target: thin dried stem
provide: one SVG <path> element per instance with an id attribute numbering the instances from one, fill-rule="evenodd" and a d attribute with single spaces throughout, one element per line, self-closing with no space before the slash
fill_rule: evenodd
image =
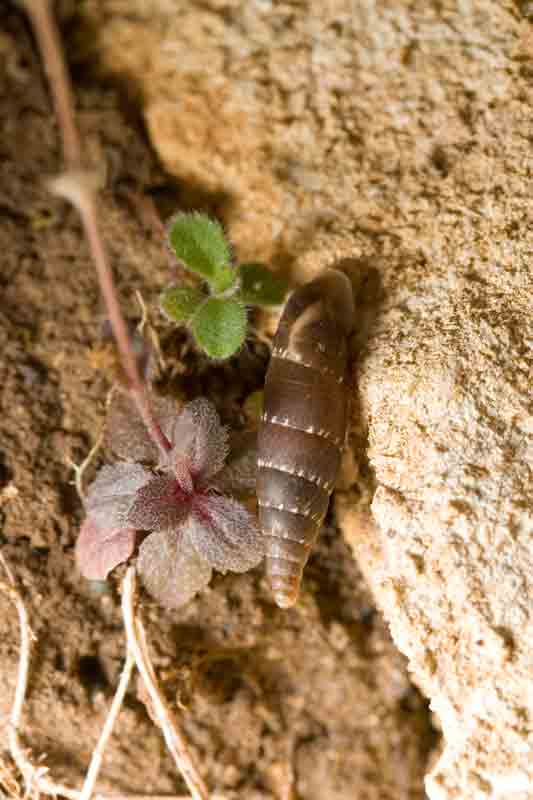
<path id="1" fill-rule="evenodd" d="M 18 614 L 21 639 L 21 644 L 18 677 L 13 705 L 10 718 L 10 728 L 17 731 L 19 727 L 25 700 L 30 659 L 31 643 L 35 638 L 29 624 L 27 611 L 16 585 L 14 577 L 2 553 L 0 553 L 0 562 L 8 579 L 8 583 L 0 582 L 0 587 L 15 605 Z"/>
<path id="2" fill-rule="evenodd" d="M 71 84 L 65 64 L 59 35 L 50 8 L 49 0 L 23 0 L 26 9 L 33 26 L 48 77 L 61 132 L 67 172 L 51 183 L 51 189 L 72 202 L 80 214 L 101 290 L 122 362 L 124 371 L 128 379 L 133 398 L 150 435 L 157 446 L 165 453 L 172 448 L 152 412 L 145 384 L 141 378 L 124 319 L 117 300 L 112 274 L 107 254 L 99 228 L 95 197 L 96 183 L 93 176 L 83 171 L 80 136 L 75 125 Z"/>
<path id="3" fill-rule="evenodd" d="M 8 743 L 11 756 L 24 780 L 26 797 L 40 793 L 72 800 L 90 800 L 107 742 L 123 701 L 131 675 L 133 664 L 137 662 L 155 708 L 168 745 L 188 785 L 195 800 L 208 800 L 208 793 L 193 763 L 185 743 L 159 690 L 151 662 L 147 653 L 144 630 L 135 617 L 133 607 L 133 597 L 135 586 L 133 573 L 125 587 L 123 605 L 124 616 L 128 621 L 131 638 L 136 644 L 135 649 L 128 648 L 126 661 L 111 708 L 92 758 L 83 789 L 79 791 L 55 782 L 47 777 L 48 769 L 43 766 L 34 766 L 29 758 L 30 753 L 20 744 L 19 729 L 26 696 L 32 641 L 35 637 L 30 629 L 26 607 L 16 585 L 13 575 L 1 552 L 0 561 L 8 581 L 0 581 L 0 591 L 4 592 L 14 604 L 18 613 L 21 641 L 18 675 L 8 732 Z M 116 795 L 96 794 L 93 800 L 185 800 L 185 798 L 172 796 Z M 221 795 L 211 797 L 211 800 L 225 800 Z"/>
<path id="4" fill-rule="evenodd" d="M 101 447 L 104 436 L 103 428 L 99 433 L 97 438 L 93 446 L 88 454 L 82 462 L 78 465 L 69 458 L 67 461 L 68 466 L 74 471 L 74 484 L 78 495 L 83 504 L 85 501 L 85 492 L 83 486 L 83 476 L 85 471 L 88 467 Z"/>
<path id="5" fill-rule="evenodd" d="M 185 781 L 194 800 L 208 800 L 209 796 L 207 788 L 200 775 L 186 741 L 159 687 L 147 647 L 145 632 L 141 620 L 135 615 L 134 600 L 136 589 L 136 575 L 134 567 L 128 567 L 122 588 L 122 613 L 128 641 L 128 647 L 133 651 L 136 663 L 151 701 L 154 713 L 162 730 L 167 747 Z"/>
<path id="6" fill-rule="evenodd" d="M 143 297 L 140 291 L 136 289 L 135 293 L 136 299 L 141 311 L 141 319 L 137 326 L 137 329 L 140 334 L 143 335 L 146 327 L 149 323 L 148 316 L 148 311 Z"/>
<path id="7" fill-rule="evenodd" d="M 80 800 L 90 800 L 102 762 L 106 746 L 111 734 L 116 720 L 119 714 L 130 680 L 135 661 L 133 653 L 129 647 L 127 649 L 125 662 L 117 689 L 113 701 L 97 744 L 93 752 L 82 790 L 80 794 Z"/>
<path id="8" fill-rule="evenodd" d="M 158 335 L 150 321 L 147 307 L 140 291 L 137 289 L 135 293 L 137 301 L 141 310 L 141 319 L 137 327 L 137 329 L 141 335 L 145 335 L 145 330 L 149 338 L 152 346 L 156 354 L 159 368 L 165 371 L 166 367 L 166 363 L 162 351 Z"/>
<path id="9" fill-rule="evenodd" d="M 52 795 L 60 795 L 71 800 L 79 800 L 78 793 L 63 785 L 54 783 L 46 777 L 47 770 L 44 766 L 34 767 L 29 758 L 29 751 L 24 749 L 20 741 L 19 728 L 26 696 L 28 676 L 31 652 L 31 643 L 35 638 L 29 625 L 26 607 L 16 585 L 13 575 L 2 553 L 0 553 L 0 562 L 7 577 L 7 582 L 0 581 L 0 589 L 12 600 L 18 613 L 21 640 L 18 673 L 15 694 L 8 729 L 8 743 L 11 756 L 24 780 L 27 797 L 34 790 Z"/>
<path id="10" fill-rule="evenodd" d="M 87 455 L 80 464 L 77 464 L 68 457 L 67 464 L 74 472 L 74 485 L 82 504 L 85 504 L 85 493 L 83 483 L 83 479 L 85 472 L 92 462 L 102 445 L 104 439 L 105 429 L 105 421 L 101 423 L 100 429 L 95 442 Z M 108 391 L 105 403 L 106 410 L 108 411 L 115 392 L 115 386 L 112 386 Z"/>

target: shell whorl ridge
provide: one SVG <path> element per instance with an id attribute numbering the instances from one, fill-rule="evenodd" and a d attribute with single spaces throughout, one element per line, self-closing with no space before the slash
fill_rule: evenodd
<path id="1" fill-rule="evenodd" d="M 265 539 L 266 571 L 276 604 L 285 609 L 296 602 L 303 570 L 326 513 L 339 469 L 347 422 L 347 401 L 346 378 L 348 354 L 348 336 L 352 328 L 354 312 L 351 285 L 345 274 L 335 270 L 328 270 L 318 278 L 293 292 L 286 305 L 274 340 L 272 356 L 265 380 L 263 416 L 259 432 L 257 492 L 259 503 L 259 519 Z"/>

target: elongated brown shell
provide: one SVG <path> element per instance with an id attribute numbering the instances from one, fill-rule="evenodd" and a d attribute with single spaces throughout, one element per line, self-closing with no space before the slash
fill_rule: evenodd
<path id="1" fill-rule="evenodd" d="M 296 603 L 303 570 L 313 543 L 323 522 L 339 469 L 347 422 L 347 387 L 348 337 L 353 325 L 354 309 L 351 285 L 344 273 L 330 269 L 316 279 L 293 292 L 286 305 L 274 340 L 272 356 L 266 376 L 264 394 L 264 411 L 259 432 L 257 489 L 260 524 L 265 537 L 266 569 L 275 601 L 283 609 Z"/>

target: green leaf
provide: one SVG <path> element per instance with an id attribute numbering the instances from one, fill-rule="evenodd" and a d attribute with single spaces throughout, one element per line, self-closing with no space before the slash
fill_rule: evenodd
<path id="1" fill-rule="evenodd" d="M 205 299 L 206 295 L 199 289 L 193 287 L 181 286 L 174 286 L 167 289 L 161 294 L 160 301 L 160 306 L 165 315 L 172 321 L 179 323 L 187 322 Z"/>
<path id="2" fill-rule="evenodd" d="M 231 265 L 231 254 L 221 224 L 200 213 L 180 213 L 171 220 L 168 230 L 169 243 L 177 258 L 190 270 L 199 275 L 209 283 L 216 292 L 224 291 L 232 286 L 237 280 L 236 270 Z"/>
<path id="3" fill-rule="evenodd" d="M 233 355 L 242 345 L 246 335 L 247 318 L 245 306 L 239 300 L 210 297 L 199 310 L 192 321 L 191 330 L 198 344 L 207 355 L 214 359 L 226 359 Z"/>
<path id="4" fill-rule="evenodd" d="M 271 306 L 275 306 L 280 305 L 283 301 L 288 289 L 288 285 L 285 280 L 275 277 L 269 269 L 261 264 L 255 263 L 241 264 L 238 268 L 241 280 L 241 285 L 240 296 L 243 302 L 248 305 Z"/>

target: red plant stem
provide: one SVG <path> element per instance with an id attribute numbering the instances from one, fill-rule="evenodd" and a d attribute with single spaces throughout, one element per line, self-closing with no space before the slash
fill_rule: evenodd
<path id="1" fill-rule="evenodd" d="M 50 12 L 50 5 L 49 0 L 23 0 L 27 12 L 30 17 L 52 93 L 56 113 L 63 142 L 63 151 L 67 168 L 80 167 L 81 163 L 81 143 L 76 127 L 72 110 L 74 106 L 70 82 L 62 52 L 59 32 L 53 16 Z"/>
<path id="2" fill-rule="evenodd" d="M 93 192 L 86 191 L 85 203 L 81 203 L 79 209 L 87 238 L 97 273 L 101 291 L 106 305 L 108 315 L 123 364 L 124 370 L 128 379 L 131 392 L 140 414 L 151 437 L 155 443 L 164 453 L 170 451 L 171 445 L 161 428 L 153 413 L 148 397 L 145 384 L 140 376 L 135 356 L 132 349 L 129 334 L 117 300 L 112 274 L 103 242 L 99 230 Z"/>
<path id="3" fill-rule="evenodd" d="M 75 122 L 73 96 L 69 77 L 63 57 L 60 35 L 50 10 L 49 0 L 25 0 L 24 4 L 31 20 L 49 82 L 62 138 L 64 157 L 69 175 L 76 189 L 68 192 L 68 197 L 78 208 L 104 300 L 124 370 L 129 382 L 130 390 L 139 412 L 153 441 L 165 453 L 171 449 L 171 445 L 153 414 L 144 382 L 141 378 L 126 326 L 116 295 L 113 278 L 106 250 L 100 231 L 95 200 L 95 192 L 83 171 L 81 141 Z"/>

